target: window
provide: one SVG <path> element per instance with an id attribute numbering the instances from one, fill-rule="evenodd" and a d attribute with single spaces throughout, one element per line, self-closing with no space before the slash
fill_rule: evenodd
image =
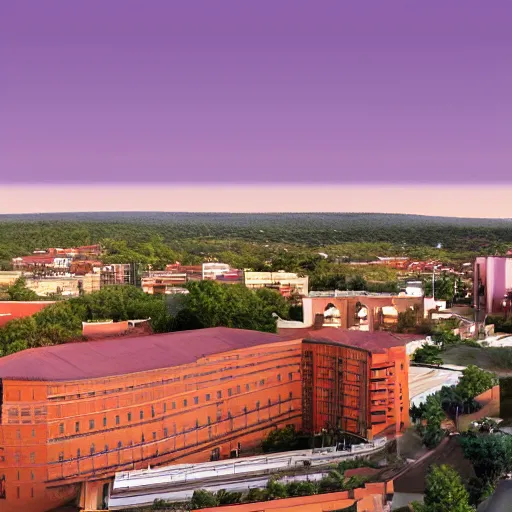
<path id="1" fill-rule="evenodd" d="M 281 403 L 282 402 L 281 395 L 279 395 L 278 398 L 279 403 Z"/>
<path id="2" fill-rule="evenodd" d="M 272 402 L 271 401 L 270 397 L 268 400 L 268 406 L 270 407 Z"/>
<path id="3" fill-rule="evenodd" d="M 103 427 L 106 427 L 107 425 L 107 419 L 105 416 L 103 419 Z"/>
<path id="4" fill-rule="evenodd" d="M 32 437 L 36 437 L 35 429 L 32 429 Z"/>
<path id="5" fill-rule="evenodd" d="M 227 415 L 230 420 L 232 417 L 231 413 L 228 409 L 228 411 Z"/>
<path id="6" fill-rule="evenodd" d="M 141 442 L 144 443 L 145 441 L 145 437 L 143 433 L 141 436 Z"/>
<path id="7" fill-rule="evenodd" d="M 122 443 L 120 440 L 117 445 L 118 449 L 121 449 L 122 447 Z"/>
<path id="8" fill-rule="evenodd" d="M 228 395 L 229 397 L 232 396 L 232 388 L 229 388 L 228 391 Z"/>
<path id="9" fill-rule="evenodd" d="M 165 402 L 163 405 L 163 413 L 165 414 L 167 411 L 167 405 Z"/>
<path id="10" fill-rule="evenodd" d="M 200 420 L 196 419 L 196 428 L 199 428 L 199 421 Z"/>
<path id="11" fill-rule="evenodd" d="M 21 498 L 20 497 L 20 487 L 17 487 L 17 499 Z"/>
<path id="12" fill-rule="evenodd" d="M 79 422 L 75 422 L 75 433 L 79 433 L 80 431 L 80 424 Z"/>
<path id="13" fill-rule="evenodd" d="M 260 403 L 258 400 L 256 403 L 256 409 L 259 410 L 260 408 Z"/>
<path id="14" fill-rule="evenodd" d="M 247 414 L 248 411 L 247 406 L 244 406 L 244 410 L 243 408 L 244 414 Z"/>
<path id="15" fill-rule="evenodd" d="M 156 440 L 156 432 L 154 432 L 152 433 L 153 439 L 154 440 Z"/>
<path id="16" fill-rule="evenodd" d="M 94 429 L 95 424 L 94 420 L 89 420 L 89 427 L 90 431 L 92 429 Z"/>
<path id="17" fill-rule="evenodd" d="M 64 453 L 62 452 L 60 452 L 58 457 L 58 461 L 61 462 L 64 460 Z"/>
<path id="18" fill-rule="evenodd" d="M 206 394 L 205 400 L 208 401 L 212 400 L 211 399 L 211 395 L 210 394 Z"/>
<path id="19" fill-rule="evenodd" d="M 183 406 L 186 407 L 187 405 L 187 399 L 184 399 L 183 402 Z"/>
<path id="20" fill-rule="evenodd" d="M 60 424 L 59 425 L 59 434 L 64 434 L 64 424 L 62 423 Z"/>
<path id="21" fill-rule="evenodd" d="M 18 465 L 20 461 L 20 453 L 21 452 L 17 451 L 15 453 L 15 461 Z"/>
<path id="22" fill-rule="evenodd" d="M 77 458 L 80 458 L 81 457 L 81 453 L 80 449 L 77 449 Z"/>
<path id="23" fill-rule="evenodd" d="M 241 386 L 239 385 L 237 385 L 237 391 L 235 392 L 240 393 L 241 391 Z"/>
<path id="24" fill-rule="evenodd" d="M 130 411 L 127 415 L 127 418 L 128 422 L 131 422 L 132 418 L 132 414 Z"/>
<path id="25" fill-rule="evenodd" d="M 196 395 L 196 397 L 194 397 L 194 404 L 198 405 L 197 404 L 199 403 L 199 399 Z"/>
<path id="26" fill-rule="evenodd" d="M 263 386 L 265 382 L 265 380 L 263 379 L 260 380 L 260 385 L 262 385 Z"/>
<path id="27" fill-rule="evenodd" d="M 281 380 L 281 374 L 277 374 L 277 381 L 280 382 Z"/>
<path id="28" fill-rule="evenodd" d="M 245 388 L 247 392 L 250 391 L 250 384 L 246 384 Z"/>
<path id="29" fill-rule="evenodd" d="M 20 472 L 18 469 L 17 474 L 17 480 L 20 480 Z"/>
<path id="30" fill-rule="evenodd" d="M 144 411 L 142 410 L 140 410 L 140 419 L 142 420 L 144 417 Z"/>
<path id="31" fill-rule="evenodd" d="M 31 480 L 34 480 L 35 479 L 35 475 L 33 471 L 31 471 Z"/>
<path id="32" fill-rule="evenodd" d="M 289 399 L 292 399 L 293 398 L 293 394 L 291 391 L 289 394 Z"/>
<path id="33" fill-rule="evenodd" d="M 155 411 L 154 406 L 151 406 L 151 415 L 154 419 L 155 415 Z"/>
<path id="34" fill-rule="evenodd" d="M 293 380 L 293 372 L 290 372 L 288 375 L 288 377 L 290 381 Z"/>
<path id="35" fill-rule="evenodd" d="M 107 452 L 109 451 L 109 446 L 107 445 L 105 445 L 105 447 L 104 451 Z"/>
<path id="36" fill-rule="evenodd" d="M 176 409 L 176 402 L 172 402 L 171 407 L 172 409 Z"/>
<path id="37" fill-rule="evenodd" d="M 221 399 L 222 397 L 222 391 L 217 391 L 217 399 Z"/>
<path id="38" fill-rule="evenodd" d="M 93 455 L 95 454 L 95 447 L 94 442 L 91 446 L 90 450 L 90 454 Z"/>
<path id="39" fill-rule="evenodd" d="M 220 422 L 222 419 L 222 412 L 223 411 L 219 410 L 217 412 L 217 422 Z"/>
<path id="40" fill-rule="evenodd" d="M 119 425 L 120 423 L 120 416 L 118 415 L 116 415 L 115 420 L 116 425 Z"/>
<path id="41" fill-rule="evenodd" d="M 166 428 L 163 429 L 164 438 L 167 438 L 168 436 L 168 429 Z"/>
<path id="42" fill-rule="evenodd" d="M 30 455 L 30 463 L 33 464 L 35 463 L 35 452 L 31 452 Z"/>
<path id="43" fill-rule="evenodd" d="M 207 424 L 210 425 L 211 423 L 211 419 L 209 415 L 207 418 Z"/>
<path id="44" fill-rule="evenodd" d="M 32 486 L 31 491 L 31 498 L 34 498 L 34 489 Z"/>

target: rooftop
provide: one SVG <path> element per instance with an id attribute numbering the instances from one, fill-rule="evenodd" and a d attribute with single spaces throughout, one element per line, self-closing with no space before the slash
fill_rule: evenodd
<path id="1" fill-rule="evenodd" d="M 166 368 L 195 362 L 199 358 L 228 351 L 272 343 L 285 340 L 282 336 L 254 331 L 218 327 L 212 328 L 135 337 L 71 343 L 25 350 L 0 359 L 0 378 L 9 379 L 55 381 L 77 380 L 106 377 Z"/>
<path id="2" fill-rule="evenodd" d="M 290 329 L 280 334 L 263 333 L 256 331 L 218 327 L 214 328 L 141 336 L 125 337 L 84 342 L 75 342 L 59 345 L 29 349 L 4 357 L 0 359 L 0 378 L 8 379 L 58 381 L 78 380 L 107 377 L 173 367 L 193 363 L 199 358 L 234 350 L 285 341 L 305 339 L 312 341 L 336 343 L 360 348 L 375 353 L 383 353 L 391 347 L 402 346 L 411 341 L 423 339 L 422 335 L 402 335 L 385 332 L 365 332 L 326 328 L 317 330 L 305 329 Z"/>

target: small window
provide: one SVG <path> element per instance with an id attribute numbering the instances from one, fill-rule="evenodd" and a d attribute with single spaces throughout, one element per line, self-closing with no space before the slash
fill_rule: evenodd
<path id="1" fill-rule="evenodd" d="M 58 458 L 59 462 L 62 462 L 64 459 L 64 453 L 62 452 L 60 452 Z"/>
<path id="2" fill-rule="evenodd" d="M 231 397 L 232 395 L 232 390 L 230 387 L 228 390 L 228 396 Z"/>
<path id="3" fill-rule="evenodd" d="M 217 399 L 221 399 L 222 397 L 222 391 L 217 391 Z"/>
<path id="4" fill-rule="evenodd" d="M 75 433 L 79 433 L 80 431 L 80 424 L 79 422 L 75 422 Z"/>
<path id="5" fill-rule="evenodd" d="M 250 384 L 246 384 L 245 388 L 247 392 L 250 391 Z"/>
<path id="6" fill-rule="evenodd" d="M 104 451 L 107 452 L 109 451 L 109 446 L 107 445 L 105 445 L 105 447 Z"/>
<path id="7" fill-rule="evenodd" d="M 256 409 L 259 410 L 260 408 L 260 403 L 258 400 L 256 403 Z"/>
<path id="8" fill-rule="evenodd" d="M 32 437 L 36 437 L 36 434 L 35 429 L 32 429 Z"/>
<path id="9" fill-rule="evenodd" d="M 157 432 L 153 432 L 152 434 L 153 438 L 153 440 L 156 440 L 156 436 L 157 438 L 156 433 Z"/>
<path id="10" fill-rule="evenodd" d="M 92 444 L 90 450 L 90 454 L 93 455 L 95 454 L 95 446 L 96 445 Z"/>
<path id="11" fill-rule="evenodd" d="M 164 438 L 167 438 L 168 436 L 168 429 L 166 428 L 163 429 Z"/>
<path id="12" fill-rule="evenodd" d="M 207 424 L 210 425 L 211 423 L 211 419 L 209 415 L 207 418 Z"/>
<path id="13" fill-rule="evenodd" d="M 172 409 L 176 409 L 176 402 L 172 402 L 171 407 Z"/>
<path id="14" fill-rule="evenodd" d="M 265 380 L 263 379 L 260 380 L 260 385 L 263 386 L 265 382 Z"/>
<path id="15" fill-rule="evenodd" d="M 268 406 L 270 407 L 272 402 L 271 401 L 270 397 L 268 400 Z"/>
<path id="16" fill-rule="evenodd" d="M 120 423 L 120 416 L 118 415 L 116 415 L 115 420 L 116 425 L 119 425 Z"/>
<path id="17" fill-rule="evenodd" d="M 167 405 L 165 402 L 163 405 L 163 413 L 165 414 L 167 411 Z"/>
<path id="18" fill-rule="evenodd" d="M 34 480 L 35 479 L 35 475 L 33 471 L 31 471 L 31 480 Z"/>
<path id="19" fill-rule="evenodd" d="M 77 458 L 80 458 L 81 457 L 81 453 L 80 449 L 77 449 Z"/>
<path id="20" fill-rule="evenodd" d="M 35 463 L 35 452 L 31 452 L 30 455 L 30 463 L 33 464 Z"/>
<path id="21" fill-rule="evenodd" d="M 132 418 L 132 414 L 130 411 L 127 415 L 127 418 L 128 422 L 131 422 Z"/>
<path id="22" fill-rule="evenodd" d="M 241 391 L 241 386 L 239 385 L 237 385 L 237 393 L 238 395 Z"/>
<path id="23" fill-rule="evenodd" d="M 120 440 L 117 445 L 117 448 L 120 449 L 122 448 L 122 443 Z"/>
<path id="24" fill-rule="evenodd" d="M 196 428 L 199 428 L 199 421 L 200 420 L 196 419 Z"/>
<path id="25" fill-rule="evenodd" d="M 143 433 L 142 432 L 141 438 L 141 442 L 144 443 L 145 441 L 145 437 Z"/>
<path id="26" fill-rule="evenodd" d="M 59 425 L 59 434 L 64 434 L 64 424 L 62 423 L 60 424 Z"/>
<path id="27" fill-rule="evenodd" d="M 281 374 L 277 374 L 277 381 L 280 382 L 281 380 Z"/>
<path id="28" fill-rule="evenodd" d="M 183 406 L 186 407 L 188 402 L 187 403 L 187 399 L 184 399 L 183 402 Z"/>
<path id="29" fill-rule="evenodd" d="M 103 427 L 106 427 L 107 425 L 107 419 L 105 416 L 103 419 Z"/>
<path id="30" fill-rule="evenodd" d="M 230 420 L 232 417 L 231 413 L 228 409 L 228 411 L 227 415 Z"/>
<path id="31" fill-rule="evenodd" d="M 292 399 L 293 398 L 293 394 L 291 391 L 289 394 L 289 399 Z"/>
<path id="32" fill-rule="evenodd" d="M 196 397 L 194 397 L 194 404 L 198 405 L 197 404 L 199 403 L 199 399 L 196 395 Z"/>
<path id="33" fill-rule="evenodd" d="M 89 427 L 90 431 L 92 429 L 94 429 L 95 424 L 94 420 L 89 420 Z"/>
<path id="34" fill-rule="evenodd" d="M 140 419 L 142 420 L 144 417 L 144 411 L 142 410 L 140 410 Z"/>
<path id="35" fill-rule="evenodd" d="M 17 499 L 21 498 L 20 497 L 20 487 L 17 487 Z"/>
<path id="36" fill-rule="evenodd" d="M 154 419 L 155 416 L 155 411 L 154 406 L 151 406 L 151 414 Z"/>
<path id="37" fill-rule="evenodd" d="M 288 377 L 290 381 L 293 380 L 293 372 L 290 372 L 288 375 Z"/>
<path id="38" fill-rule="evenodd" d="M 210 401 L 211 400 L 211 396 L 210 394 L 206 394 L 205 399 L 206 401 Z"/>

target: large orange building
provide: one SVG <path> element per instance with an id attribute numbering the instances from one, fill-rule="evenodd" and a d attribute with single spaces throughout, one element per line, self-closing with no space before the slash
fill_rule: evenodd
<path id="1" fill-rule="evenodd" d="M 43 512 L 78 497 L 80 505 L 87 509 L 101 509 L 109 492 L 109 485 L 116 471 L 142 468 L 151 465 L 212 460 L 229 457 L 258 446 L 264 436 L 273 428 L 290 424 L 314 435 L 325 428 L 337 428 L 369 439 L 388 430 L 397 431 L 408 424 L 408 363 L 404 345 L 410 338 L 383 333 L 352 332 L 329 328 L 284 336 L 223 328 L 215 328 L 149 336 L 74 343 L 28 350 L 0 359 L 0 511 L 5 512 L 20 511 Z"/>

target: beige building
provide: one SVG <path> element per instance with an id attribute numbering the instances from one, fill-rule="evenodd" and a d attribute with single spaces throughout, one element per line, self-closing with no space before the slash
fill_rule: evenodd
<path id="1" fill-rule="evenodd" d="M 97 273 L 90 273 L 83 276 L 62 276 L 39 278 L 39 279 L 31 277 L 26 279 L 26 286 L 40 296 L 49 296 L 53 294 L 61 295 L 71 297 L 79 295 L 82 288 L 85 294 L 100 290 L 100 275 Z"/>
<path id="2" fill-rule="evenodd" d="M 260 272 L 244 271 L 244 282 L 246 287 L 254 289 L 266 287 L 276 289 L 284 296 L 298 295 L 307 296 L 309 291 L 308 286 L 308 276 L 301 277 L 296 274 L 283 271 L 273 272 Z"/>

